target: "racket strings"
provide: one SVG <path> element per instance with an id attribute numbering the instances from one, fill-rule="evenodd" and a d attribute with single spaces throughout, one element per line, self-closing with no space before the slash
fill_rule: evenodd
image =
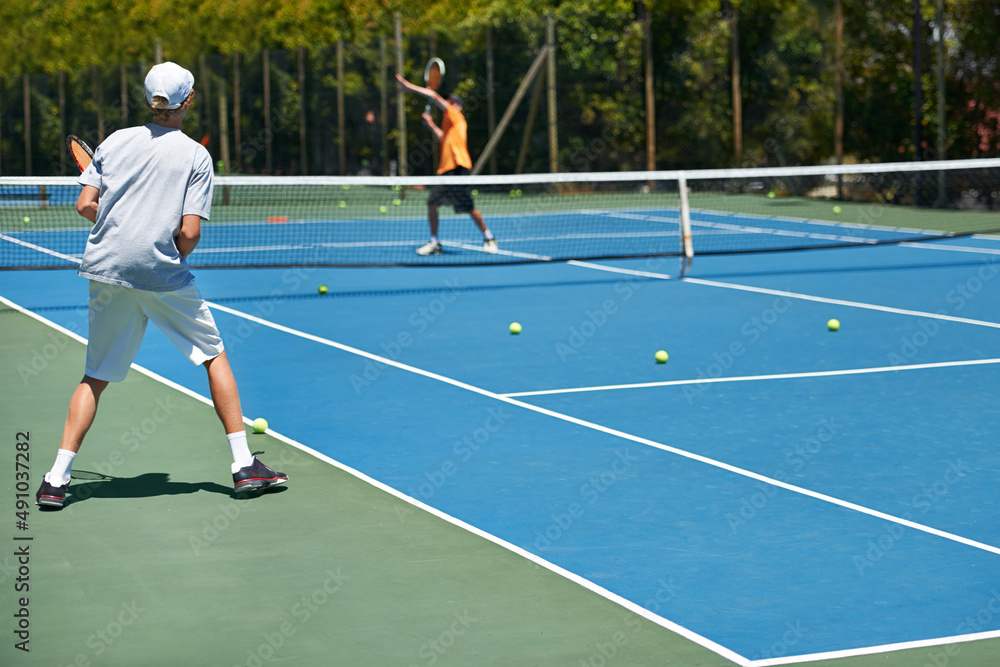
<path id="1" fill-rule="evenodd" d="M 67 142 L 71 156 L 82 173 L 90 164 L 92 160 L 92 156 L 89 150 L 77 140 L 71 139 Z"/>

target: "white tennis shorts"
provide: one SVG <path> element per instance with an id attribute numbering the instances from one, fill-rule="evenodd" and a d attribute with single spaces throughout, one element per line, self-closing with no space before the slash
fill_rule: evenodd
<path id="1" fill-rule="evenodd" d="M 223 342 L 208 306 L 193 282 L 178 290 L 165 292 L 146 291 L 91 280 L 89 310 L 89 338 L 87 350 L 86 375 L 96 379 L 114 382 L 123 381 L 138 352 L 148 321 L 152 321 L 184 354 L 196 366 L 223 353 Z"/>

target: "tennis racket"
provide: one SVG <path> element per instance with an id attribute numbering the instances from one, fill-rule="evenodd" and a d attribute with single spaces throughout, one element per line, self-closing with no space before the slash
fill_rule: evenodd
<path id="1" fill-rule="evenodd" d="M 91 163 L 93 159 L 93 152 L 87 144 L 76 136 L 72 134 L 67 137 L 67 146 L 71 156 L 81 172 L 85 171 Z"/>
<path id="2" fill-rule="evenodd" d="M 439 91 L 445 72 L 445 63 L 439 58 L 435 57 L 430 59 L 425 67 L 424 74 L 425 87 L 435 91 Z M 431 107 L 431 103 L 429 100 L 425 108 L 425 113 L 430 113 Z"/>

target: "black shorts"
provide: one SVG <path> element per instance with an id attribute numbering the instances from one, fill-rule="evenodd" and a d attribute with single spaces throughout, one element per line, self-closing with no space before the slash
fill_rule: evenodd
<path id="1" fill-rule="evenodd" d="M 471 192 L 471 185 L 434 185 L 429 192 L 428 205 L 432 206 L 451 205 L 456 213 L 469 213 L 475 208 Z M 459 166 L 452 170 L 443 173 L 442 176 L 451 175 L 470 175 L 469 168 Z"/>

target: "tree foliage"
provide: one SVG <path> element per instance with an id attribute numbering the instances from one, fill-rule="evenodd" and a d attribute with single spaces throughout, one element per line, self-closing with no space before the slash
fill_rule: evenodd
<path id="1" fill-rule="evenodd" d="M 262 51 L 275 52 L 267 73 L 272 83 L 271 111 L 281 124 L 271 132 L 285 170 L 304 161 L 315 174 L 346 169 L 335 162 L 339 142 L 346 142 L 353 172 L 362 156 L 384 171 L 391 156 L 381 154 L 379 126 L 395 141 L 395 86 L 389 86 L 388 117 L 381 118 L 382 68 L 394 73 L 393 16 L 401 15 L 405 38 L 405 70 L 413 76 L 434 48 L 450 62 L 448 86 L 470 98 L 470 141 L 475 152 L 483 149 L 487 137 L 485 33 L 490 29 L 494 47 L 496 116 L 503 112 L 545 39 L 546 15 L 555 21 L 560 168 L 570 170 L 642 169 L 646 166 L 645 39 L 642 5 L 621 0 L 531 1 L 525 0 L 170 0 L 17 0 L 0 5 L 0 162 L 10 174 L 29 128 L 34 128 L 27 150 L 48 155 L 58 150 L 60 125 L 55 76 L 65 77 L 69 126 L 137 121 L 139 108 L 119 122 L 121 98 L 139 98 L 134 91 L 157 52 L 194 70 L 210 93 L 192 118 L 192 132 L 218 135 L 218 91 L 245 96 L 237 122 L 253 138 L 260 134 L 263 114 Z M 834 156 L 835 64 L 833 0 L 647 0 L 652 26 L 657 166 L 668 168 L 819 163 Z M 915 158 L 915 92 L 921 87 L 923 152 L 934 158 L 938 129 L 945 131 L 947 157 L 995 155 L 1000 149 L 1000 64 L 995 46 L 1000 40 L 1000 0 L 946 0 L 944 25 L 937 25 L 935 0 L 922 0 L 922 72 L 918 81 L 914 69 L 914 20 L 912 3 L 844 2 L 844 152 L 850 161 L 883 161 Z M 539 95 L 535 117 L 528 117 L 533 88 L 514 117 L 496 155 L 500 171 L 511 171 L 520 158 L 528 171 L 548 170 L 547 96 Z M 936 47 L 942 38 L 946 49 L 946 106 L 938 108 Z M 734 63 L 738 63 L 743 145 L 737 159 L 733 86 Z M 337 89 L 347 96 L 347 137 L 337 136 Z M 22 76 L 30 74 L 32 118 L 23 119 Z M 299 111 L 304 111 L 310 140 L 307 155 L 299 154 Z M 339 78 L 333 48 L 339 41 L 347 46 L 347 71 Z M 408 122 L 419 128 L 420 100 L 406 99 Z M 307 56 L 303 91 L 297 70 L 299 50 Z M 237 66 L 242 66 L 240 90 L 234 89 Z M 258 170 L 260 150 L 246 164 Z"/>

